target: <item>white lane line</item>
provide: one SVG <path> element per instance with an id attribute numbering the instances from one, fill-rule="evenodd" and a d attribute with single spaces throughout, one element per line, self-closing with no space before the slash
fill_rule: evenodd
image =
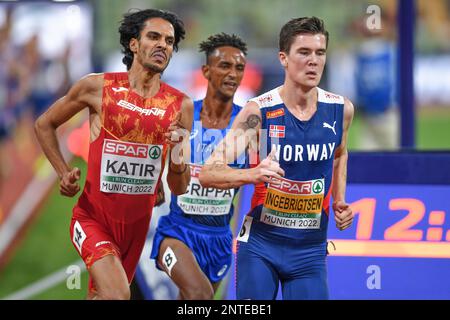
<path id="1" fill-rule="evenodd" d="M 47 159 L 46 159 L 39 169 L 39 172 L 34 177 L 20 197 L 16 202 L 9 215 L 8 215 L 0 226 L 0 260 L 2 259 L 4 254 L 14 241 L 18 232 L 21 230 L 32 214 L 41 200 L 48 194 L 58 177 L 55 171 Z M 65 142 L 60 144 L 62 156 L 70 162 L 72 160 L 73 156 L 69 150 L 66 141 L 71 132 L 77 128 L 76 127 L 69 129 L 67 133 L 61 137 L 61 141 Z"/>
<path id="2" fill-rule="evenodd" d="M 57 178 L 57 176 L 53 169 L 44 180 L 38 177 L 34 177 L 33 179 L 16 203 L 7 219 L 0 227 L 0 255 L 7 250 L 15 238 L 18 232 L 29 218 L 34 210 L 41 200 L 48 192 Z"/>
<path id="3" fill-rule="evenodd" d="M 80 268 L 81 272 L 85 272 L 85 263 L 81 260 L 79 260 L 74 263 L 65 267 L 60 270 L 53 273 L 20 290 L 15 292 L 8 296 L 1 299 L 6 300 L 24 300 L 34 296 L 47 290 L 64 281 L 68 278 L 67 269 L 72 266 L 76 266 Z"/>

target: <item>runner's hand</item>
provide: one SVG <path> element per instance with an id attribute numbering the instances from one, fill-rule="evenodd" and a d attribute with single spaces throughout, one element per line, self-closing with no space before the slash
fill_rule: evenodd
<path id="1" fill-rule="evenodd" d="M 254 173 L 252 176 L 254 179 L 253 183 L 268 182 L 273 178 L 282 178 L 285 174 L 284 170 L 280 167 L 279 163 L 276 158 L 276 149 L 272 147 L 272 150 L 268 156 L 263 160 L 262 160 L 258 166 L 253 169 Z"/>
<path id="2" fill-rule="evenodd" d="M 184 140 L 185 137 L 189 135 L 189 131 L 184 128 L 180 120 L 181 120 L 181 112 L 179 112 L 168 128 L 168 132 L 165 133 L 166 141 L 166 143 L 172 146 L 173 146 L 180 143 Z"/>
<path id="3" fill-rule="evenodd" d="M 155 203 L 155 207 L 157 207 L 161 205 L 165 202 L 165 195 L 164 190 L 163 183 L 164 182 L 160 181 L 158 186 L 157 195 Z"/>
<path id="4" fill-rule="evenodd" d="M 342 231 L 349 227 L 352 224 L 354 217 L 352 210 L 348 204 L 342 201 L 336 201 L 338 202 L 334 202 L 332 206 L 333 208 L 336 225 L 337 228 Z"/>
<path id="5" fill-rule="evenodd" d="M 77 194 L 80 189 L 80 187 L 77 181 L 80 179 L 80 175 L 81 173 L 79 168 L 75 167 L 70 171 L 64 173 L 60 180 L 60 193 L 65 196 L 70 197 L 72 197 Z"/>

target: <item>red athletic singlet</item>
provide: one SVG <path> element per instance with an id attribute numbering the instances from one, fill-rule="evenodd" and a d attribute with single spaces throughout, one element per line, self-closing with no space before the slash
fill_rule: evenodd
<path id="1" fill-rule="evenodd" d="M 156 200 L 157 188 L 163 169 L 168 148 L 164 134 L 180 109 L 184 94 L 162 82 L 158 93 L 150 98 L 143 98 L 131 89 L 128 79 L 128 73 L 105 73 L 102 100 L 102 127 L 97 139 L 90 143 L 86 183 L 83 191 L 74 209 L 71 227 L 71 235 L 73 243 L 89 268 L 97 260 L 108 254 L 114 254 L 120 258 L 131 282 L 148 230 L 152 209 Z"/>

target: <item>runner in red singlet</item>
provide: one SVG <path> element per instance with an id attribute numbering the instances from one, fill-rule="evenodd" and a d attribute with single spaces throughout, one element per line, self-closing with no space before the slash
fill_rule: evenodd
<path id="1" fill-rule="evenodd" d="M 55 129 L 87 106 L 90 113 L 90 143 L 88 167 L 85 187 L 74 209 L 70 230 L 72 241 L 85 263 L 90 275 L 88 299 L 130 299 L 129 283 L 132 279 L 144 244 L 166 157 L 170 158 L 167 182 L 173 194 L 185 193 L 190 177 L 190 171 L 183 157 L 189 155 L 189 140 L 182 137 L 188 134 L 192 124 L 193 110 L 192 100 L 182 93 L 160 81 L 161 74 L 167 66 L 173 53 L 185 33 L 183 24 L 174 13 L 158 10 L 148 9 L 125 15 L 119 30 L 124 55 L 123 61 L 129 72 L 96 74 L 88 75 L 77 82 L 64 97 L 55 102 L 36 122 L 36 134 L 46 155 L 60 177 L 60 190 L 62 195 L 73 197 L 80 189 L 77 181 L 81 175 L 79 168 L 70 168 L 61 155 Z"/>

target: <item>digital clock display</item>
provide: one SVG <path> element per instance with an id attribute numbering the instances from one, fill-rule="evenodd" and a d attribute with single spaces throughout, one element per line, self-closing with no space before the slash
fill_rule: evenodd
<path id="1" fill-rule="evenodd" d="M 344 231 L 337 230 L 333 225 L 334 219 L 330 215 L 328 237 L 334 244 L 329 246 L 329 282 L 331 299 L 450 299 L 450 219 L 447 215 L 450 209 L 450 186 L 441 185 L 349 184 L 347 188 L 347 202 L 351 204 L 355 217 L 353 225 Z M 379 286 L 375 288 L 367 284 L 373 274 L 370 270 L 378 270 Z"/>
<path id="2" fill-rule="evenodd" d="M 450 258 L 450 218 L 446 219 L 446 215 L 450 208 L 450 186 L 402 185 L 362 185 L 349 185 L 347 191 L 347 199 L 355 215 L 354 223 L 347 231 L 340 233 L 330 227 L 329 238 L 333 240 L 337 249 L 331 253 L 335 255 L 358 256 L 399 257 L 435 258 Z"/>

